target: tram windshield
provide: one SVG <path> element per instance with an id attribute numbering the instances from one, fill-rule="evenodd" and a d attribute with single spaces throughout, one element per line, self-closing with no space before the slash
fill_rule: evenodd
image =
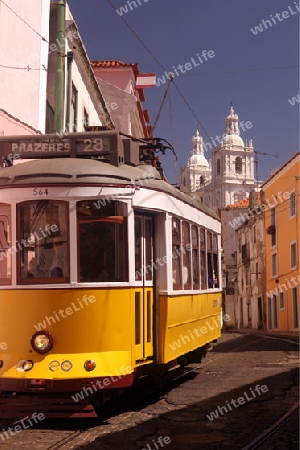
<path id="1" fill-rule="evenodd" d="M 100 207 L 96 202 L 88 201 L 77 202 L 77 220 L 79 237 L 78 242 L 78 281 L 85 282 L 105 282 L 128 281 L 127 254 L 127 235 L 126 231 L 127 227 L 126 206 L 120 202 L 108 202 Z"/>
<path id="2" fill-rule="evenodd" d="M 18 225 L 17 234 L 17 244 L 18 282 L 22 284 L 51 283 L 61 283 L 69 281 L 69 260 L 68 256 L 69 252 L 68 234 L 68 203 L 59 201 L 39 200 L 41 201 L 34 201 L 24 202 L 17 205 L 17 221 Z"/>

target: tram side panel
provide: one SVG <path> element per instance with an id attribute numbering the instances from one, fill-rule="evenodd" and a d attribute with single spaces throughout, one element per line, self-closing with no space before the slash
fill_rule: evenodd
<path id="1" fill-rule="evenodd" d="M 171 296 L 165 295 L 160 297 L 159 306 L 160 315 L 159 342 L 159 363 L 167 363 L 178 357 L 205 345 L 220 337 L 221 331 L 221 292 L 216 293 L 209 293 Z"/>

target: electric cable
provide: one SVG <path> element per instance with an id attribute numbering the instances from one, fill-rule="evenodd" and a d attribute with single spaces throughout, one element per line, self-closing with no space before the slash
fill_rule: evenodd
<path id="1" fill-rule="evenodd" d="M 15 15 L 26 25 L 36 34 L 40 37 L 43 41 L 48 43 L 47 39 L 45 38 L 38 32 L 27 22 L 8 5 L 2 0 L 0 0 L 1 3 L 3 4 Z"/>

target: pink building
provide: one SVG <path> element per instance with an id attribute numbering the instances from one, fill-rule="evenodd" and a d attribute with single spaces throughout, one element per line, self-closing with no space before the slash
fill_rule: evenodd
<path id="1" fill-rule="evenodd" d="M 19 0 L 7 0 L 5 4 L 0 2 L 0 131 L 0 135 L 19 135 L 41 133 L 45 132 L 47 67 L 48 57 L 49 20 L 50 0 L 27 0 L 23 3 Z"/>
<path id="2" fill-rule="evenodd" d="M 155 74 L 140 74 L 138 64 L 134 63 L 127 63 L 120 61 L 92 61 L 91 65 L 96 76 L 107 106 L 117 129 L 123 132 L 139 137 L 146 137 L 151 136 L 152 128 L 146 124 L 150 123 L 150 118 L 147 110 L 143 110 L 142 104 L 145 100 L 144 87 L 154 87 Z"/>

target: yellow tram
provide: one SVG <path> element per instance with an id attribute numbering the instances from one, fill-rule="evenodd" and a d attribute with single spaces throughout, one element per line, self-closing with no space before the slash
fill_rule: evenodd
<path id="1" fill-rule="evenodd" d="M 9 416 L 8 403 L 12 393 L 25 396 L 27 405 L 33 397 L 39 399 L 41 411 L 49 398 L 69 398 L 69 403 L 78 404 L 109 392 L 132 385 L 139 376 L 167 371 L 176 365 L 182 356 L 201 349 L 221 335 L 220 223 L 217 216 L 197 200 L 173 187 L 163 179 L 161 171 L 153 166 L 153 151 L 132 139 L 124 138 L 116 130 L 85 133 L 73 133 L 60 138 L 56 135 L 9 137 L 0 137 L 0 152 L 5 161 L 14 161 L 13 165 L 0 170 L 0 367 L 1 416 Z"/>

